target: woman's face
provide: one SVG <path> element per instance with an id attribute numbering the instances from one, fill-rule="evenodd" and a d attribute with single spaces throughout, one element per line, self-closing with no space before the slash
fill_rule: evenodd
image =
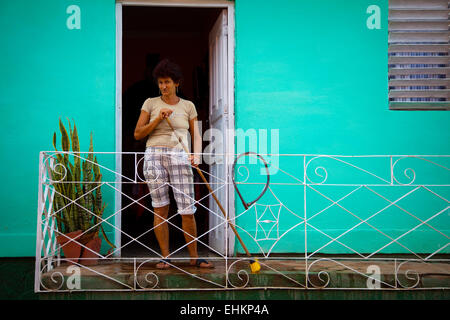
<path id="1" fill-rule="evenodd" d="M 174 81 L 169 77 L 165 77 L 167 78 L 158 78 L 158 85 L 162 95 L 165 96 L 176 95 L 176 89 L 178 86 L 178 84 L 174 83 Z"/>

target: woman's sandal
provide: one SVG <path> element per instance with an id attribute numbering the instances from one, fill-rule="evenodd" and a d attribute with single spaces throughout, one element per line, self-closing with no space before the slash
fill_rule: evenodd
<path id="1" fill-rule="evenodd" d="M 204 259 L 197 259 L 195 265 L 196 267 L 201 268 L 209 269 L 214 268 L 214 265 L 210 263 Z M 207 265 L 205 266 L 200 265 L 203 264 L 202 263 Z"/>
<path id="2" fill-rule="evenodd" d="M 159 263 L 157 265 L 156 263 L 156 268 L 159 269 L 167 269 L 171 267 L 170 265 L 171 261 L 170 259 L 161 259 Z"/>

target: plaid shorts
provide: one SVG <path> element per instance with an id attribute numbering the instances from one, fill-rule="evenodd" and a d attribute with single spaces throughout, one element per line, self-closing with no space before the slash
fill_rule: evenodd
<path id="1" fill-rule="evenodd" d="M 193 174 L 190 162 L 186 153 L 182 150 L 163 147 L 147 147 L 145 153 L 143 171 L 151 195 L 153 207 L 162 207 L 170 204 L 169 191 L 169 185 L 171 185 L 178 209 L 178 213 L 183 214 L 192 214 L 196 212 L 193 182 Z"/>

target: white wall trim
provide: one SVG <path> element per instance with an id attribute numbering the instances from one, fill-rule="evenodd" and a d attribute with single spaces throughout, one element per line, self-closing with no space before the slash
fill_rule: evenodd
<path id="1" fill-rule="evenodd" d="M 228 49 L 227 57 L 228 59 L 227 63 L 228 71 L 228 99 L 227 130 L 232 129 L 233 134 L 235 128 L 234 107 L 235 85 L 234 73 L 235 51 L 235 18 L 234 3 L 228 5 L 227 9 L 228 41 L 227 49 Z M 233 156 L 227 157 L 227 159 L 231 159 L 231 163 L 227 160 L 228 167 L 226 171 L 228 176 L 227 178 L 229 183 L 229 176 L 234 173 L 227 171 L 231 169 L 231 164 L 234 159 L 235 147 L 234 138 L 234 134 L 226 139 L 227 143 L 225 154 Z M 231 182 L 228 185 L 228 206 L 228 218 L 234 222 L 235 214 L 235 196 L 234 187 Z M 232 231 L 228 233 L 228 242 L 227 255 L 233 255 L 234 251 L 235 237 Z"/>
<path id="2" fill-rule="evenodd" d="M 228 29 L 228 51 L 227 55 L 228 75 L 228 114 L 227 129 L 233 129 L 233 133 L 235 128 L 234 111 L 234 103 L 235 83 L 234 79 L 235 43 L 235 20 L 234 1 L 193 0 L 168 0 L 164 1 L 150 0 L 136 0 L 132 1 L 122 0 L 116 0 L 116 152 L 122 152 L 122 51 L 122 6 L 149 6 L 172 7 L 222 8 L 227 9 Z M 115 200 L 115 208 L 117 213 L 115 217 L 115 225 L 117 228 L 115 231 L 115 244 L 117 248 L 121 248 L 121 195 L 116 193 Z M 235 216 L 235 208 L 234 185 L 228 184 L 228 218 L 233 220 Z M 234 155 L 234 135 L 227 140 L 226 153 L 230 155 Z M 233 255 L 234 249 L 234 234 L 228 231 L 228 253 Z M 116 166 L 117 172 L 121 172 L 121 156 L 117 153 L 116 160 Z M 116 256 L 121 256 L 120 250 L 118 250 Z M 122 185 L 118 182 L 118 189 Z M 117 179 L 121 179 L 120 175 Z M 230 159 L 235 159 L 231 156 Z"/>
<path id="3" fill-rule="evenodd" d="M 122 6 L 120 3 L 116 3 L 116 76 L 116 99 L 115 103 L 116 107 L 115 120 L 116 133 L 115 138 L 116 160 L 116 172 L 121 173 L 122 171 L 122 159 L 121 155 L 122 149 Z M 114 234 L 114 244 L 118 249 L 114 255 L 120 258 L 121 254 L 121 231 L 122 227 L 121 218 L 121 192 L 115 192 L 115 212 L 117 212 L 114 223 L 116 227 Z M 117 183 L 116 187 L 121 191 L 121 175 L 117 174 L 115 178 Z"/>
<path id="4" fill-rule="evenodd" d="M 230 1 L 222 1 L 200 0 L 168 0 L 164 1 L 158 0 L 117 0 L 116 2 L 124 5 L 131 6 L 151 6 L 174 7 L 198 7 L 221 8 L 229 8 L 230 5 L 234 7 L 234 2 Z"/>

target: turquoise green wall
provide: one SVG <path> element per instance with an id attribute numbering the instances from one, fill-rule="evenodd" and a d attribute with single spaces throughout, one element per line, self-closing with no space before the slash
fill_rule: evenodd
<path id="1" fill-rule="evenodd" d="M 2 72 L 0 79 L 0 107 L 2 111 L 1 140 L 1 175 L 4 181 L 1 188 L 0 231 L 0 256 L 31 256 L 35 255 L 38 190 L 38 167 L 39 151 L 52 149 L 52 133 L 58 130 L 58 117 L 74 119 L 79 130 L 81 149 L 87 151 L 89 146 L 89 132 L 94 132 L 94 151 L 115 151 L 115 0 L 48 0 L 44 1 L 18 0 L 14 1 L 0 1 L 0 36 L 2 43 L 0 54 L 0 68 Z M 67 6 L 77 4 L 81 9 L 81 29 L 68 30 L 66 22 L 70 15 L 66 13 Z M 113 205 L 109 205 L 109 210 L 113 210 Z"/>
<path id="2" fill-rule="evenodd" d="M 388 26 L 387 22 L 388 0 L 312 1 L 287 0 L 278 3 L 268 0 L 255 2 L 238 0 L 236 4 L 236 92 L 235 109 L 236 129 L 279 129 L 279 154 L 374 155 L 407 154 L 450 155 L 450 112 L 392 111 L 388 109 L 387 54 Z M 298 217 L 283 209 L 279 223 L 279 235 L 293 227 L 277 244 L 272 240 L 254 241 L 257 228 L 254 211 L 245 213 L 240 201 L 236 201 L 238 221 L 249 233 L 241 232 L 245 242 L 255 252 L 299 252 L 305 252 L 305 228 L 300 219 L 304 216 L 304 187 L 298 186 L 274 186 L 274 191 L 284 205 L 300 216 Z M 392 207 L 368 221 L 375 227 L 394 239 L 420 223 L 402 210 Z M 344 210 L 334 206 L 308 222 L 335 238 L 360 221 Z M 359 252 L 373 252 L 392 240 L 364 224 L 339 240 Z M 413 252 L 433 252 L 448 243 L 448 238 L 425 225 L 400 239 Z M 449 204 L 421 188 L 399 204 L 405 209 L 425 220 Z M 343 206 L 364 219 L 389 204 L 365 189 L 344 201 Z M 330 183 L 341 183 L 351 179 L 356 172 L 338 163 L 338 161 L 314 160 L 307 171 L 314 182 L 322 180 L 313 174 L 316 167 L 322 165 L 327 169 Z M 307 187 L 306 217 L 310 217 L 332 203 Z M 303 158 L 280 158 L 280 167 L 303 181 Z M 331 240 L 311 227 L 307 227 L 307 251 L 313 252 Z M 370 15 L 365 11 L 373 3 L 381 8 L 381 30 L 369 30 L 365 24 Z M 448 210 L 430 221 L 430 225 L 448 236 L 450 229 Z M 374 160 L 370 162 L 361 163 L 362 167 L 389 178 L 389 164 Z M 432 170 L 426 182 L 418 176 L 417 183 L 443 182 L 449 184 L 448 170 Z M 411 186 L 376 190 L 392 201 L 413 189 Z M 356 188 L 332 188 L 319 187 L 315 189 L 336 200 Z M 327 253 L 352 251 L 339 244 L 335 243 L 319 251 Z M 278 172 L 271 181 L 285 183 L 298 182 Z M 393 244 L 381 252 L 405 252 L 405 247 Z M 278 204 L 268 192 L 259 203 Z M 433 189 L 449 199 L 448 187 Z M 420 171 L 427 163 L 418 161 L 412 167 Z M 253 186 L 243 190 L 249 194 L 257 194 Z M 357 183 L 373 183 L 374 179 L 364 180 L 362 176 Z M 441 160 L 440 164 L 449 168 L 449 159 Z M 407 181 L 398 166 L 397 176 Z M 401 161 L 403 170 L 408 167 Z M 265 179 L 254 177 L 255 181 Z"/>
<path id="3" fill-rule="evenodd" d="M 387 99 L 387 0 L 355 0 L 347 1 L 325 0 L 320 2 L 287 0 L 283 2 L 236 0 L 235 116 L 237 129 L 279 129 L 280 143 L 278 152 L 301 154 L 450 154 L 449 112 L 388 111 Z M 87 150 L 90 130 L 94 133 L 95 151 L 115 151 L 115 8 L 113 0 L 49 0 L 40 2 L 20 0 L 0 3 L 0 35 L 3 42 L 0 54 L 0 67 L 2 71 L 0 103 L 3 114 L 1 142 L 2 176 L 6 179 L 1 191 L 0 230 L 0 256 L 34 256 L 35 250 L 39 150 L 52 150 L 51 137 L 57 126 L 58 117 L 75 119 L 79 129 L 82 149 Z M 348 214 L 331 210 L 310 223 L 334 237 L 358 222 Z M 274 186 L 274 192 L 287 207 L 301 217 L 305 206 L 303 186 Z M 355 250 L 374 250 L 388 242 L 386 237 L 376 237 L 370 228 L 361 228 L 346 240 Z M 415 225 L 396 211 L 374 219 L 374 224 L 394 237 Z M 273 247 L 273 252 L 304 252 L 304 224 L 294 228 Z M 418 195 L 404 206 L 424 218 L 442 208 L 442 203 L 425 193 Z M 447 239 L 425 228 L 418 233 L 411 233 L 410 245 L 418 252 L 434 250 L 427 244 L 446 243 Z M 369 206 L 373 212 L 388 204 L 362 194 L 345 206 L 365 218 L 369 212 L 360 212 Z M 381 30 L 368 30 L 366 8 L 373 3 L 381 7 Z M 69 30 L 65 24 L 69 16 L 65 11 L 72 3 L 81 7 L 81 30 Z M 307 216 L 330 204 L 308 188 L 307 199 Z M 280 159 L 280 167 L 298 177 L 303 177 L 303 159 Z M 326 242 L 327 238 L 308 227 L 308 251 L 313 251 Z M 280 235 L 302 219 L 294 215 L 284 214 L 279 226 Z M 432 221 L 434 226 L 447 235 L 450 229 L 447 213 Z M 243 215 L 238 218 L 238 223 L 252 233 L 256 231 L 254 217 Z M 351 190 L 342 189 L 325 191 L 335 200 Z M 385 163 L 365 164 L 384 175 Z M 393 200 L 411 189 L 387 192 L 388 197 Z M 448 183 L 448 177 L 432 170 L 431 177 Z M 242 234 L 252 250 L 258 253 L 259 249 L 247 235 Z M 103 156 L 102 164 L 113 167 L 115 161 L 109 156 Z M 348 252 L 340 245 L 327 247 L 330 252 Z M 260 203 L 277 204 L 267 193 Z M 335 164 L 319 162 L 332 174 Z M 353 177 L 354 173 L 341 168 L 341 177 Z M 284 176 L 277 174 L 272 181 L 288 182 Z M 113 211 L 112 194 L 105 191 L 110 200 L 109 213 Z M 268 241 L 260 245 L 266 250 L 274 244 Z M 388 250 L 401 252 L 404 248 L 392 246 Z M 256 193 L 255 188 L 245 189 L 246 195 Z M 242 212 L 242 205 L 237 201 L 237 214 Z M 448 191 L 437 189 L 449 199 Z M 314 166 L 309 174 L 314 177 Z"/>

